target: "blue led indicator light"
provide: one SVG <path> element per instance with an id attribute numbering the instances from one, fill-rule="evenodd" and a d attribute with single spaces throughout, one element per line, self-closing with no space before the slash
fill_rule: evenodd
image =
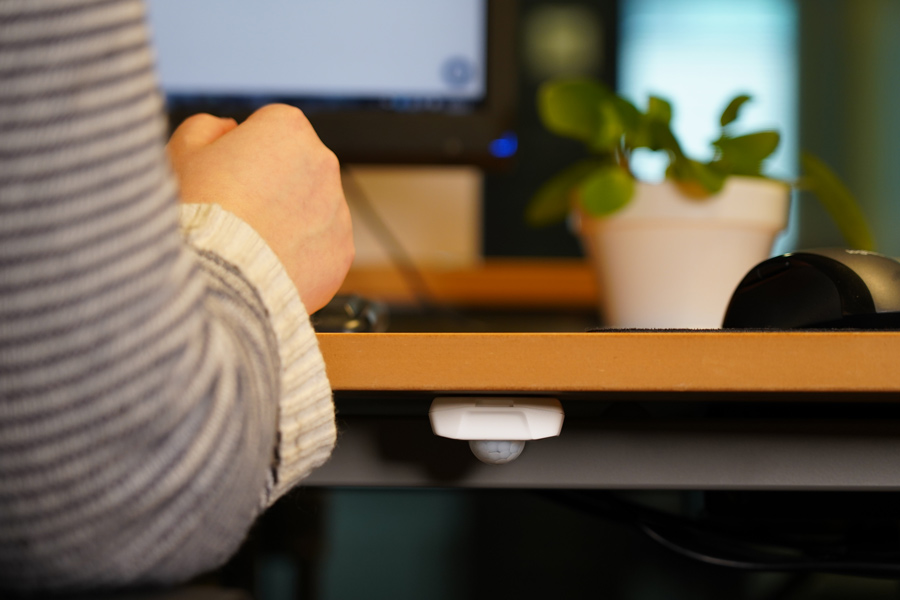
<path id="1" fill-rule="evenodd" d="M 517 152 L 518 144 L 517 136 L 512 132 L 506 132 L 500 137 L 490 142 L 489 149 L 491 155 L 497 158 L 507 158 L 513 156 Z"/>

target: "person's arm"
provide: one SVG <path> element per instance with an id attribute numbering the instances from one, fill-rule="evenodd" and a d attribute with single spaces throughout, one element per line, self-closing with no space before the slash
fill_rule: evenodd
<path id="1" fill-rule="evenodd" d="M 173 134 L 167 148 L 180 184 L 181 200 L 190 203 L 181 207 L 182 227 L 198 253 L 208 275 L 222 272 L 215 264 L 224 260 L 249 278 L 262 298 L 277 338 L 283 367 L 281 399 L 279 404 L 277 462 L 268 503 L 287 491 L 327 457 L 333 444 L 334 424 L 330 390 L 305 307 L 313 312 L 327 303 L 341 284 L 354 255 L 349 211 L 341 188 L 339 164 L 334 154 L 323 145 L 300 110 L 284 105 L 270 105 L 255 112 L 243 124 L 203 114 L 187 119 Z"/>
<path id="2" fill-rule="evenodd" d="M 333 409 L 323 364 L 298 291 L 280 259 L 277 235 L 267 246 L 252 228 L 219 209 L 198 210 L 187 230 L 196 247 L 186 245 L 179 231 L 175 186 L 164 151 L 164 122 L 139 1 L 11 0 L 0 3 L 0 589 L 53 589 L 171 583 L 219 565 L 237 548 L 255 517 L 267 503 L 326 456 L 334 441 Z M 287 417 L 295 427 L 292 447 L 275 430 Z M 304 231 L 308 223 L 293 213 L 286 230 Z M 251 212 L 265 212 L 265 198 L 249 198 Z M 298 268 L 315 273 L 314 249 Z M 249 253 L 230 254 L 234 241 L 253 247 Z M 340 263 L 349 260 L 347 251 L 336 250 Z"/>

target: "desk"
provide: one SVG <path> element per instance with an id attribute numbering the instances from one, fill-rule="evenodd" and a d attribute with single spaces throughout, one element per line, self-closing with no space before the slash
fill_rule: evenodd
<path id="1" fill-rule="evenodd" d="M 320 334 L 319 339 L 338 404 L 341 435 L 333 458 L 306 481 L 307 485 L 415 486 L 704 489 L 899 490 L 900 478 L 900 332 L 629 332 L 518 334 Z M 520 459 L 503 467 L 478 464 L 463 442 L 433 437 L 427 419 L 427 408 L 435 394 L 547 394 L 561 398 L 568 415 L 560 438 L 530 442 Z"/>

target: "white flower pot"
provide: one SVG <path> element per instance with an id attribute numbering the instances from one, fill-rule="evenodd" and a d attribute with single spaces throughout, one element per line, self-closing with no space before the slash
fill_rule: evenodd
<path id="1" fill-rule="evenodd" d="M 634 199 L 622 210 L 607 218 L 580 217 L 578 226 L 586 252 L 596 265 L 601 292 L 600 309 L 604 325 L 615 328 L 719 328 L 733 290 L 752 267 L 769 257 L 775 237 L 786 225 L 791 191 L 785 184 L 757 178 L 730 177 L 722 191 L 714 197 L 698 200 L 684 197 L 675 185 L 668 181 L 658 184 L 637 183 Z"/>

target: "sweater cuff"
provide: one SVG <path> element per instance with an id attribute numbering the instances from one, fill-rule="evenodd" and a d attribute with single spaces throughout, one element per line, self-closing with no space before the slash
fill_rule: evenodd
<path id="1" fill-rule="evenodd" d="M 212 251 L 231 264 L 255 287 L 267 310 L 278 344 L 281 367 L 281 394 L 278 411 L 278 440 L 274 466 L 265 503 L 271 504 L 328 459 L 336 441 L 335 411 L 324 362 L 307 312 L 291 279 L 274 253 L 260 236 L 242 220 L 214 204 L 181 204 L 179 208 L 182 231 L 187 241 L 199 249 Z"/>

